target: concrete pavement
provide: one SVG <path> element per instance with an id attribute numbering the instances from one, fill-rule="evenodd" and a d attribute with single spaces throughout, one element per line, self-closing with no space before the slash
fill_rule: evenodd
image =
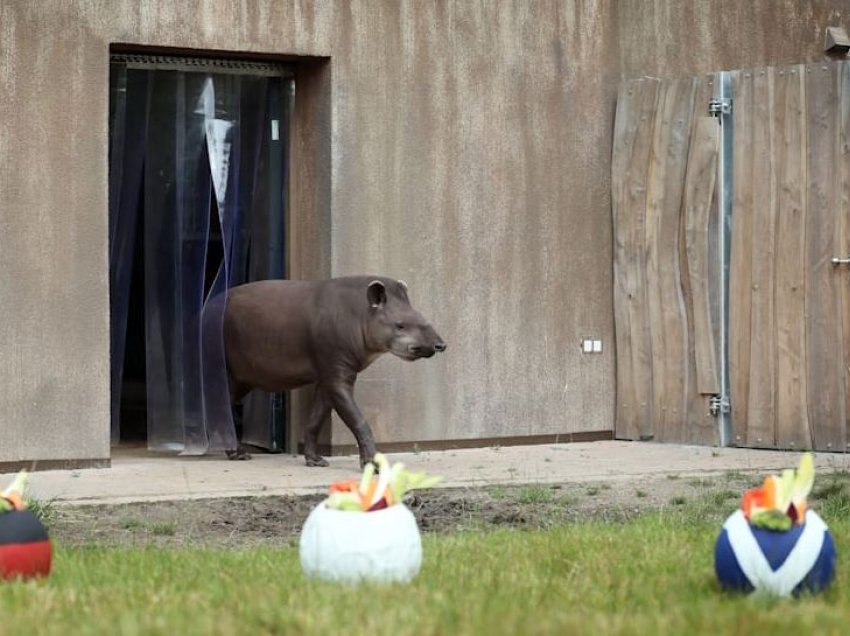
<path id="1" fill-rule="evenodd" d="M 402 461 L 411 469 L 443 476 L 441 487 L 474 487 L 500 484 L 559 483 L 598 481 L 623 481 L 672 475 L 709 475 L 732 471 L 773 471 L 797 466 L 800 453 L 617 441 L 596 442 L 400 453 L 389 455 L 391 461 Z M 111 469 L 57 470 L 31 473 L 29 491 L 36 498 L 62 504 L 99 504 L 178 499 L 323 493 L 330 482 L 357 476 L 359 472 L 357 456 L 331 457 L 329 468 L 307 468 L 299 455 L 255 455 L 251 461 L 231 462 L 221 456 L 199 457 L 180 457 L 155 454 L 142 449 L 115 449 Z M 818 471 L 850 470 L 850 454 L 818 453 L 815 457 Z M 8 484 L 12 475 L 0 475 L 0 484 Z"/>

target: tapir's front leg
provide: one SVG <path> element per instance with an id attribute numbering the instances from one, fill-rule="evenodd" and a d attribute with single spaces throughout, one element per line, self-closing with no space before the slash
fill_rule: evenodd
<path id="1" fill-rule="evenodd" d="M 376 448 L 371 429 L 354 400 L 353 391 L 353 382 L 341 382 L 328 385 L 326 388 L 331 404 L 355 437 L 358 445 L 361 467 L 372 461 L 376 452 Z"/>

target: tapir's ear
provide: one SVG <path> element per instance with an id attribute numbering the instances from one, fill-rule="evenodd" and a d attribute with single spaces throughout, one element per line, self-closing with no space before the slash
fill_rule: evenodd
<path id="1" fill-rule="evenodd" d="M 398 280 L 397 282 L 403 298 L 406 299 L 408 298 L 408 286 L 406 282 L 402 280 Z"/>
<path id="2" fill-rule="evenodd" d="M 381 281 L 375 280 L 370 283 L 367 288 L 367 296 L 369 303 L 372 308 L 378 308 L 382 306 L 386 303 L 386 289 L 384 285 Z"/>

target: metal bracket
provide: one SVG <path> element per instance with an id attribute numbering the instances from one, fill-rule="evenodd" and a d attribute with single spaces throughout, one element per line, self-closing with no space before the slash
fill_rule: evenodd
<path id="1" fill-rule="evenodd" d="M 709 411 L 711 415 L 716 417 L 722 414 L 728 414 L 731 409 L 731 405 L 729 399 L 720 395 L 714 395 L 710 398 Z"/>
<path id="2" fill-rule="evenodd" d="M 717 224 L 718 284 L 716 292 L 718 303 L 719 335 L 717 345 L 719 380 L 718 394 L 711 399 L 711 413 L 717 418 L 718 430 L 718 441 L 720 446 L 729 446 L 732 442 L 733 431 L 731 422 L 729 368 L 729 345 L 728 340 L 729 328 L 730 250 L 733 219 L 733 189 L 734 119 L 732 112 L 733 95 L 731 73 L 721 72 L 714 75 L 712 98 L 709 103 L 709 113 L 715 117 L 720 125 L 720 142 L 717 166 L 718 220 Z"/>
<path id="3" fill-rule="evenodd" d="M 729 97 L 714 97 L 710 99 L 709 104 L 708 111 L 711 116 L 718 117 L 722 115 L 727 115 L 732 113 L 732 99 Z"/>

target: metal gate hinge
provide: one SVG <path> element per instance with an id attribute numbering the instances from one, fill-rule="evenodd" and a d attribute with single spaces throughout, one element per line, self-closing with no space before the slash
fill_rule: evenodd
<path id="1" fill-rule="evenodd" d="M 722 414 L 729 413 L 731 408 L 729 398 L 718 395 L 713 395 L 710 399 L 709 408 L 710 414 L 716 417 Z"/>
<path id="2" fill-rule="evenodd" d="M 709 105 L 708 110 L 709 114 L 715 117 L 731 114 L 732 110 L 732 99 L 727 97 L 714 97 L 709 100 Z"/>

